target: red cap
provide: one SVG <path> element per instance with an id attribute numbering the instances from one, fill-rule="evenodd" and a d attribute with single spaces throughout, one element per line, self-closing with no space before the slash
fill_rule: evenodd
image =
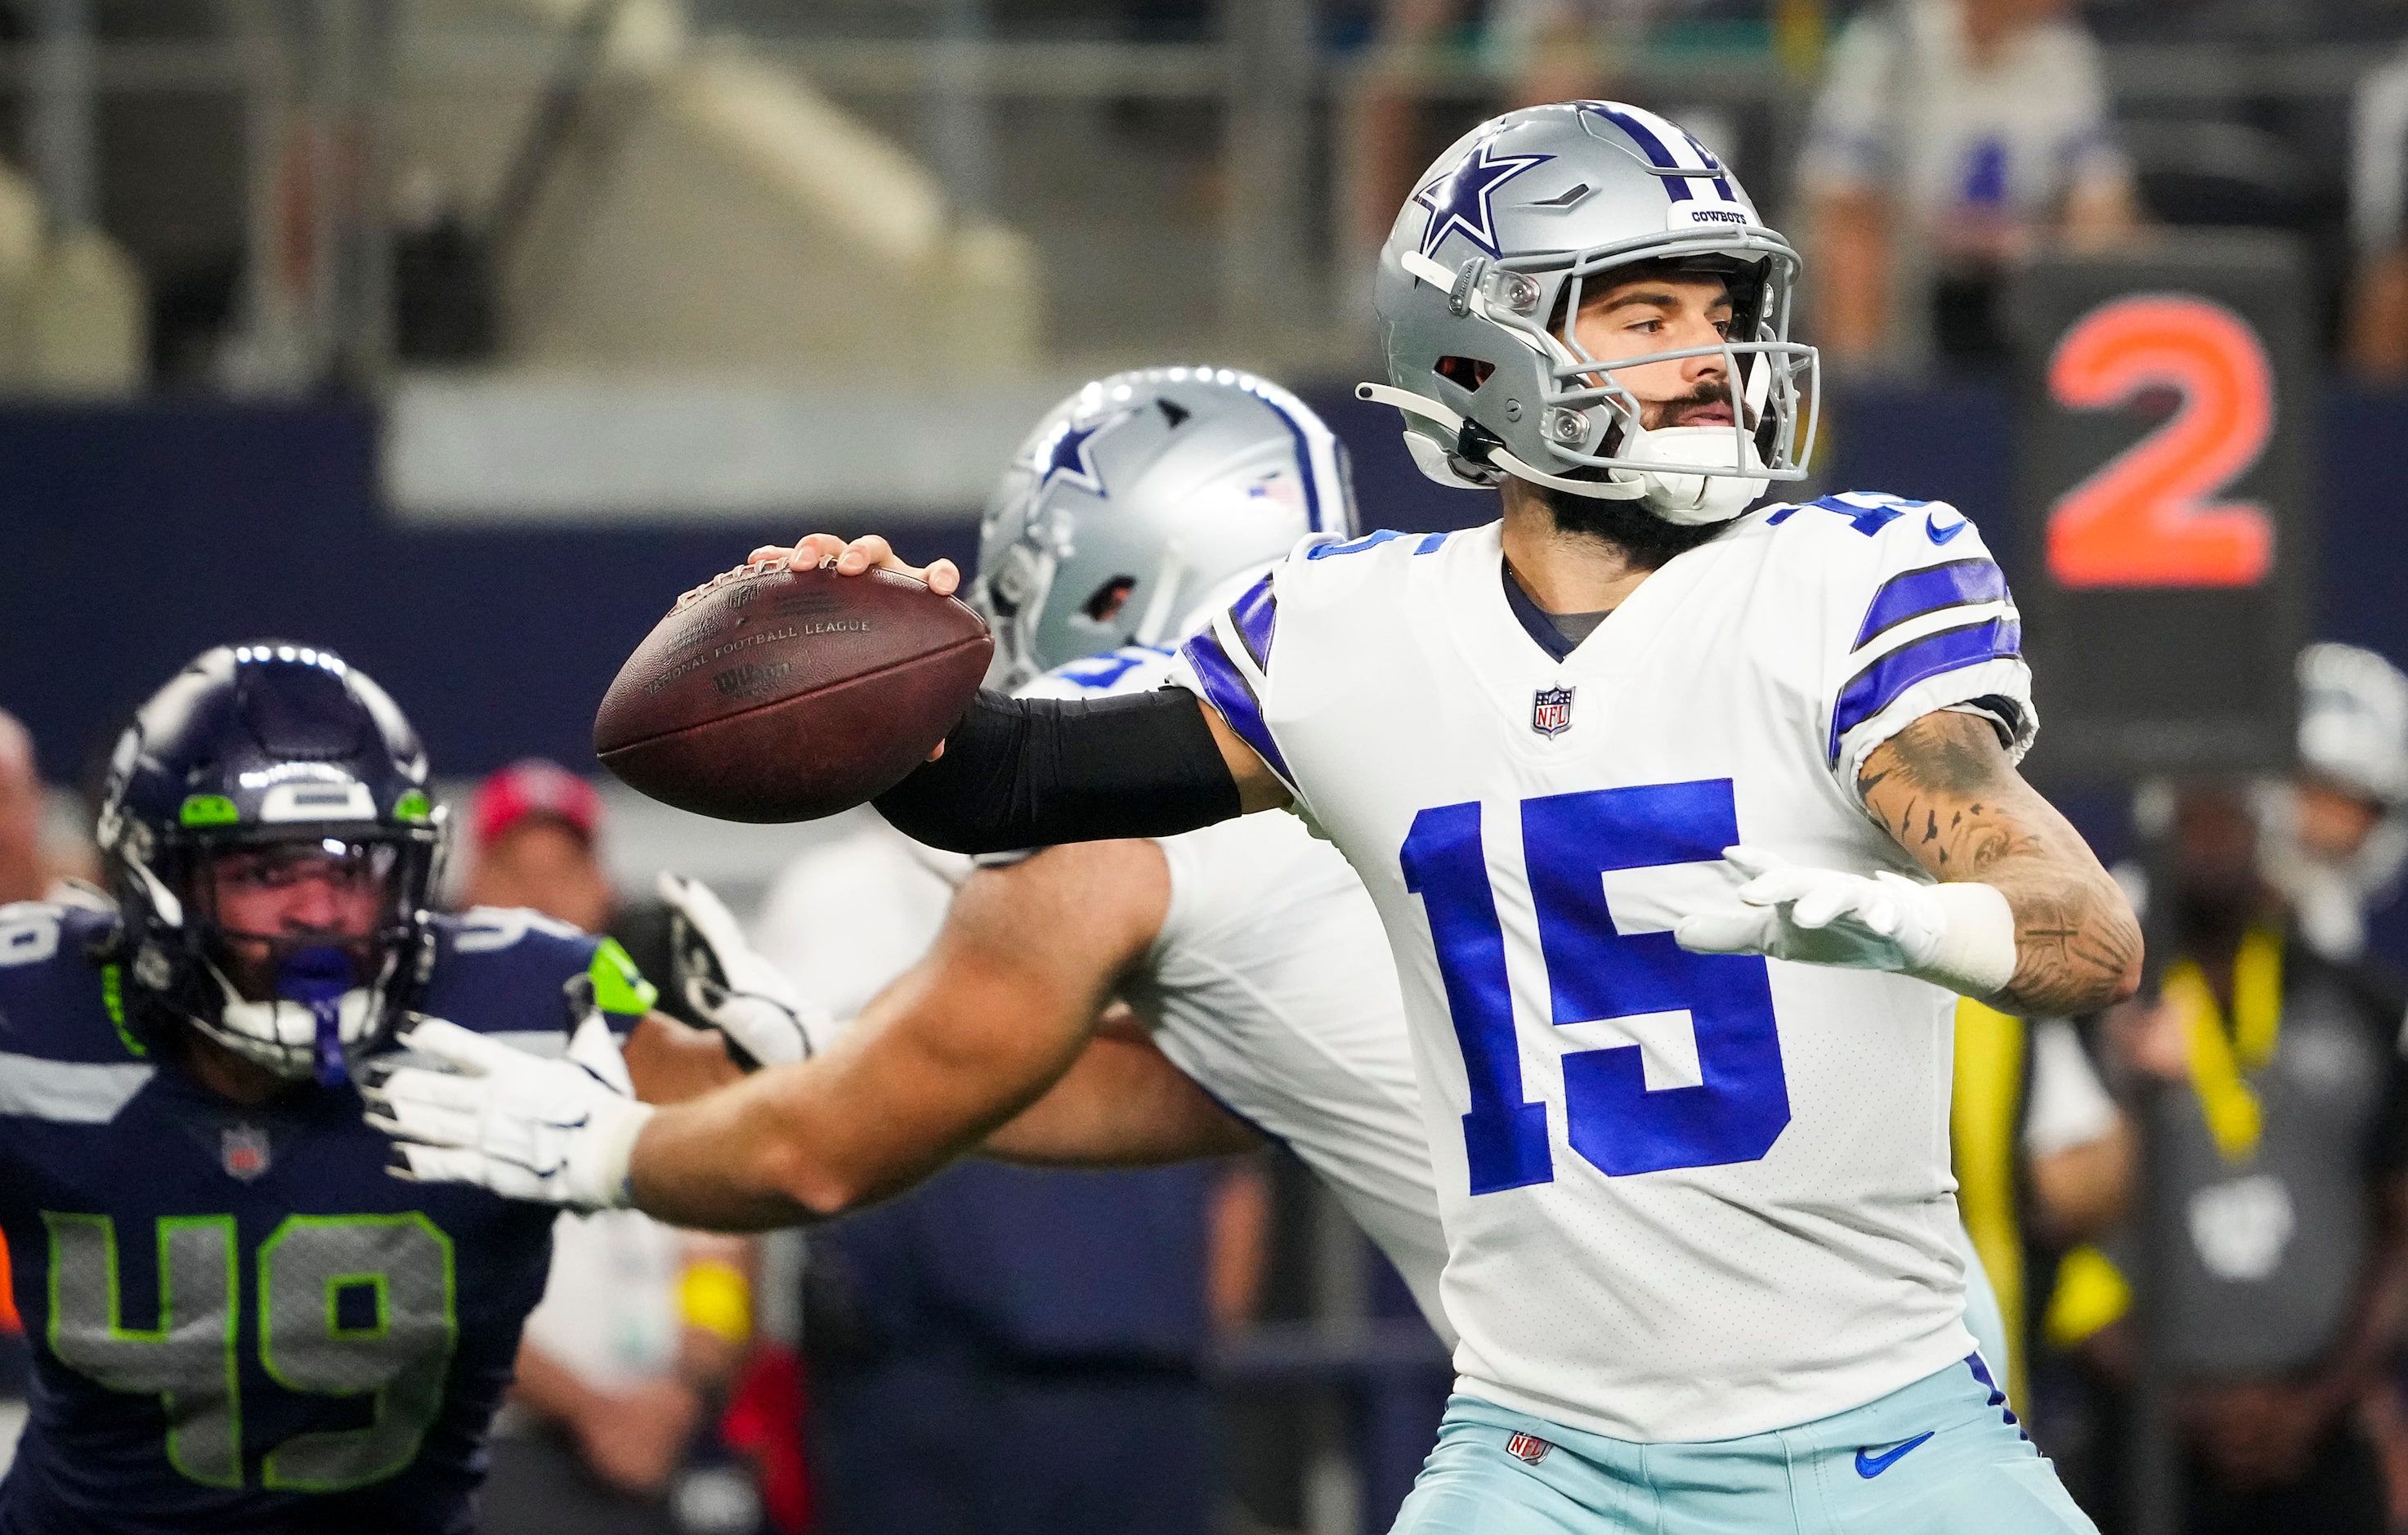
<path id="1" fill-rule="evenodd" d="M 475 847 L 482 850 L 529 815 L 547 815 L 568 825 L 590 842 L 596 833 L 602 807 L 598 793 L 590 782 L 550 761 L 531 758 L 516 762 L 489 775 L 478 786 L 472 799 L 469 817 Z"/>

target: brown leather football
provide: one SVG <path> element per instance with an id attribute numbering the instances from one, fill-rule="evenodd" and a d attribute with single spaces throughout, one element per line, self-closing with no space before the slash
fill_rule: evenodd
<path id="1" fill-rule="evenodd" d="M 981 619 L 958 599 L 938 596 L 917 580 L 882 570 L 846 578 L 824 568 L 796 571 L 773 565 L 732 570 L 682 597 L 624 664 L 597 709 L 593 743 L 600 761 L 628 785 L 668 805 L 724 820 L 765 823 L 808 820 L 852 808 L 890 788 L 925 758 L 965 713 L 990 663 L 994 642 Z"/>

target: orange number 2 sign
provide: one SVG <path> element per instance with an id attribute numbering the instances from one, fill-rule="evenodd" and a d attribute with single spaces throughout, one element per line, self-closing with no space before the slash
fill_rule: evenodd
<path id="1" fill-rule="evenodd" d="M 2048 386 L 2057 404 L 2074 409 L 2108 409 L 2127 405 L 2146 388 L 2172 388 L 2183 402 L 2170 419 L 2060 497 L 2050 511 L 2046 533 L 2048 572 L 2064 587 L 2229 587 L 2254 585 L 2270 574 L 2273 554 L 2273 521 L 2261 504 L 2214 501 L 2215 495 L 2257 462 L 2271 434 L 2275 413 L 2271 365 L 2257 335 L 2245 320 L 2221 305 L 2193 296 L 2139 294 L 2093 308 L 2065 333 L 2051 358 Z"/>

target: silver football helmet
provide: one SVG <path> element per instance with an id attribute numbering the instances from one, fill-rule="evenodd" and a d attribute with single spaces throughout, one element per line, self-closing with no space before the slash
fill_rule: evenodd
<path id="1" fill-rule="evenodd" d="M 1690 135 L 1658 115 L 1615 102 L 1578 101 L 1515 110 L 1484 123 L 1442 153 L 1402 208 L 1380 257 L 1374 303 L 1383 323 L 1389 384 L 1361 384 L 1357 394 L 1404 411 L 1406 444 L 1424 473 L 1446 485 L 1496 486 L 1507 474 L 1583 496 L 1637 500 L 1669 521 L 1695 525 L 1736 517 L 1773 481 L 1805 478 L 1820 398 L 1815 350 L 1788 339 L 1800 258 L 1785 238 L 1764 224 L 1729 169 Z M 1734 304 L 1727 340 L 1717 346 L 1662 351 L 1601 365 L 1570 333 L 1584 290 L 1638 262 L 1669 263 L 1725 279 Z M 1617 368 L 1719 353 L 1724 357 L 1735 417 L 1731 426 L 1645 427 L 1639 400 L 1614 377 Z"/>
<path id="2" fill-rule="evenodd" d="M 996 655 L 989 684 L 1010 689 L 1062 665 L 1124 645 L 1164 645 L 1184 632 L 1185 621 L 1232 581 L 1282 557 L 1309 533 L 1354 533 L 1354 509 L 1343 448 L 1316 415 L 1284 388 L 1227 368 L 1171 366 L 1120 373 L 1087 384 L 1048 412 L 1017 452 L 990 497 L 982 521 L 978 569 L 967 596 L 996 636 Z"/>

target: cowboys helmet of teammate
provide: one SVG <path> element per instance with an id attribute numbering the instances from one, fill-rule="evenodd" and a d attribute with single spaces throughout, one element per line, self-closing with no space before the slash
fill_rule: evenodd
<path id="1" fill-rule="evenodd" d="M 147 703 L 115 745 L 97 835 L 130 955 L 124 978 L 140 1001 L 131 1020 L 179 1020 L 274 1075 L 337 1085 L 349 1080 L 349 1064 L 389 1036 L 426 959 L 428 912 L 444 841 L 444 812 L 427 794 L 427 759 L 410 724 L 380 687 L 330 651 L 265 641 L 207 652 Z M 365 932 L 342 944 L 246 931 L 241 917 L 222 908 L 212 867 L 227 858 L 292 860 L 335 858 L 343 887 L 368 892 L 378 907 Z M 229 966 L 249 967 L 246 988 L 226 973 Z"/>
<path id="2" fill-rule="evenodd" d="M 1312 533 L 1353 533 L 1354 513 L 1344 449 L 1312 411 L 1278 384 L 1229 368 L 1168 366 L 1124 372 L 1087 383 L 1047 412 L 1017 451 L 990 496 L 982 524 L 978 573 L 966 595 L 996 636 L 995 685 L 1011 689 L 1068 662 L 1127 647 L 1163 647 L 1176 641 L 1202 609 L 1236 578 L 1257 572 Z"/>
<path id="3" fill-rule="evenodd" d="M 1820 380 L 1813 349 L 1789 338 L 1799 257 L 1784 237 L 1763 224 L 1734 175 L 1695 138 L 1658 116 L 1611 102 L 1520 110 L 1479 126 L 1442 154 L 1401 212 L 1380 255 L 1375 305 L 1382 325 L 1390 383 L 1361 385 L 1362 396 L 1397 406 L 1406 414 L 1405 443 L 1422 471 L 1444 485 L 1494 488 L 1506 474 L 1583 497 L 1635 501 L 1673 524 L 1704 524 L 1737 517 L 1772 483 L 1803 479 Z M 1635 263 L 1725 282 L 1731 305 L 1727 333 L 1714 343 L 1614 358 L 1615 371 L 1712 353 L 1722 358 L 1731 419 L 1716 425 L 1648 423 L 1643 404 L 1564 321 Z"/>

